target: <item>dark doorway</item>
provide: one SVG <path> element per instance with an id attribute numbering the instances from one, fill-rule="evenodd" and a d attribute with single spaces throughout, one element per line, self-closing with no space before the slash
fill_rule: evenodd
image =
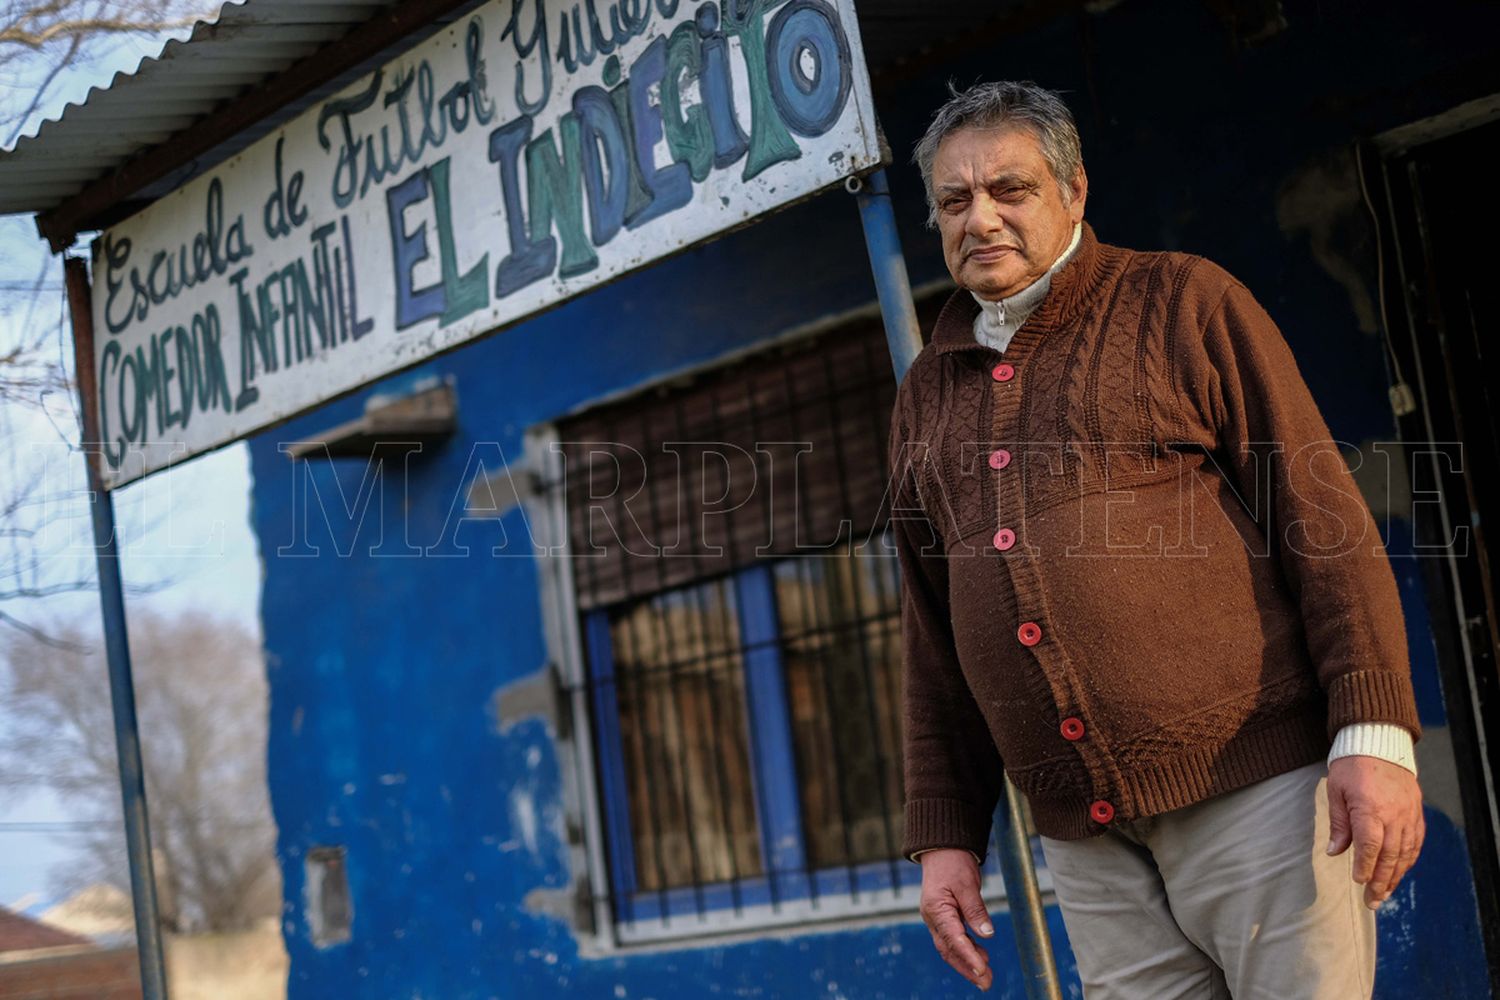
<path id="1" fill-rule="evenodd" d="M 1437 490 L 1439 516 L 1415 517 L 1416 545 L 1433 557 L 1423 558 L 1445 699 L 1462 792 L 1468 843 L 1492 983 L 1500 986 L 1500 865 L 1496 777 L 1500 772 L 1500 625 L 1495 598 L 1500 581 L 1500 285 L 1500 254 L 1491 240 L 1500 227 L 1500 193 L 1493 182 L 1500 163 L 1500 125 L 1489 115 L 1490 124 L 1431 123 L 1406 129 L 1398 141 L 1365 160 L 1371 195 L 1383 214 L 1384 284 L 1393 354 L 1414 394 L 1400 424 L 1418 490 Z"/>

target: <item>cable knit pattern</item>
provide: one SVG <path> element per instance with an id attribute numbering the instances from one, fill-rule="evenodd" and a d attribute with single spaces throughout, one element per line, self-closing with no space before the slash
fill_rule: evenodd
<path id="1" fill-rule="evenodd" d="M 1074 254 L 1053 275 L 1049 291 L 1000 353 L 974 339 L 978 302 L 966 291 L 955 292 L 900 387 L 891 421 L 892 527 L 902 562 L 908 855 L 937 847 L 963 847 L 983 858 L 1002 768 L 1028 797 L 1039 831 L 1060 840 L 1095 835 L 1109 824 L 1177 808 L 1325 757 L 1334 734 L 1350 724 L 1387 723 L 1419 736 L 1396 583 L 1377 529 L 1277 327 L 1242 284 L 1209 260 L 1182 253 L 1142 253 L 1100 243 L 1086 222 Z"/>

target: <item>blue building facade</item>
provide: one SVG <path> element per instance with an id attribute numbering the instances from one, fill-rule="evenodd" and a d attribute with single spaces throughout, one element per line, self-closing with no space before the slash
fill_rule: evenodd
<path id="1" fill-rule="evenodd" d="M 875 293 L 853 198 L 832 192 L 676 257 L 253 438 L 253 520 L 264 558 L 262 609 L 271 697 L 269 770 L 285 896 L 291 998 L 602 997 L 937 998 L 969 991 L 938 957 L 916 912 L 913 865 L 874 865 L 841 883 L 793 889 L 788 907 L 699 898 L 664 930 L 649 930 L 670 893 L 642 893 L 635 935 L 621 918 L 629 817 L 628 764 L 611 758 L 610 714 L 578 686 L 607 661 L 611 622 L 578 602 L 582 585 L 534 552 L 534 541 L 562 541 L 545 482 L 558 471 L 544 446 L 596 411 L 693 379 L 733 379 L 772 345 L 830 351 L 870 326 Z M 896 159 L 889 173 L 913 286 L 940 299 L 947 276 L 908 152 L 951 80 L 1026 78 L 1064 91 L 1079 123 L 1091 189 L 1087 216 L 1104 243 L 1206 254 L 1243 280 L 1280 324 L 1337 439 L 1346 441 L 1389 548 L 1404 598 L 1414 675 L 1426 735 L 1419 747 L 1429 835 L 1421 861 L 1380 916 L 1379 997 L 1490 996 L 1480 910 L 1434 635 L 1452 624 L 1435 614 L 1404 463 L 1388 474 L 1385 456 L 1399 452 L 1384 337 L 1377 242 L 1352 145 L 1500 91 L 1485 40 L 1500 37 L 1500 8 L 1444 1 L 1417 12 L 1402 4 L 1128 2 L 1040 6 L 973 37 L 898 64 L 874 66 L 877 110 Z M 448 386 L 457 402 L 457 431 L 441 442 L 381 460 L 289 458 L 283 445 L 359 418 L 370 404 Z M 756 773 L 753 825 L 766 866 L 777 850 L 816 852 L 816 845 L 775 838 L 777 809 L 796 810 L 797 757 L 765 749 L 765 727 L 794 725 L 752 676 L 745 755 Z M 775 615 L 754 608 L 777 584 L 748 560 L 728 570 L 737 629 L 777 639 Z M 996 996 L 1024 996 L 1008 923 L 997 909 Z M 1081 996 L 1055 905 L 1047 910 L 1068 996 Z"/>

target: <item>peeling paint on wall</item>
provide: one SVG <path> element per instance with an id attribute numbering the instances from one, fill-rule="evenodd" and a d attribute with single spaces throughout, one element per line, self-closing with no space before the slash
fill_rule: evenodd
<path id="1" fill-rule="evenodd" d="M 557 730 L 558 693 L 554 677 L 549 667 L 545 667 L 540 671 L 497 689 L 492 697 L 490 707 L 496 730 L 500 735 L 507 735 L 517 723 L 534 718 L 543 721 L 553 733 Z"/>

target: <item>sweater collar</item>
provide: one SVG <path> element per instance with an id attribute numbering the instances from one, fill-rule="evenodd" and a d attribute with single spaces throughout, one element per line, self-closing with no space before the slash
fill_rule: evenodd
<path id="1" fill-rule="evenodd" d="M 1071 256 L 1052 275 L 1049 289 L 1013 337 L 1007 349 L 1006 357 L 1025 352 L 1047 332 L 1071 320 L 1085 302 L 1089 289 L 1096 285 L 1102 266 L 1100 246 L 1089 222 L 1085 220 L 1082 224 L 1079 242 Z M 974 296 L 964 289 L 956 289 L 941 311 L 933 330 L 932 347 L 938 353 L 971 350 L 995 353 L 993 349 L 976 341 L 973 332 L 973 323 L 981 308 Z"/>
<path id="2" fill-rule="evenodd" d="M 978 303 L 983 315 L 976 320 L 976 330 L 981 326 L 996 335 L 1000 334 L 1005 326 L 1008 318 L 1012 326 L 1024 321 L 1048 293 L 1052 277 L 1071 257 L 1081 239 L 1082 223 L 1073 226 L 1073 233 L 1068 245 L 1048 270 L 1029 285 L 1012 295 L 996 301 L 984 300 L 971 290 L 972 295 Z"/>

